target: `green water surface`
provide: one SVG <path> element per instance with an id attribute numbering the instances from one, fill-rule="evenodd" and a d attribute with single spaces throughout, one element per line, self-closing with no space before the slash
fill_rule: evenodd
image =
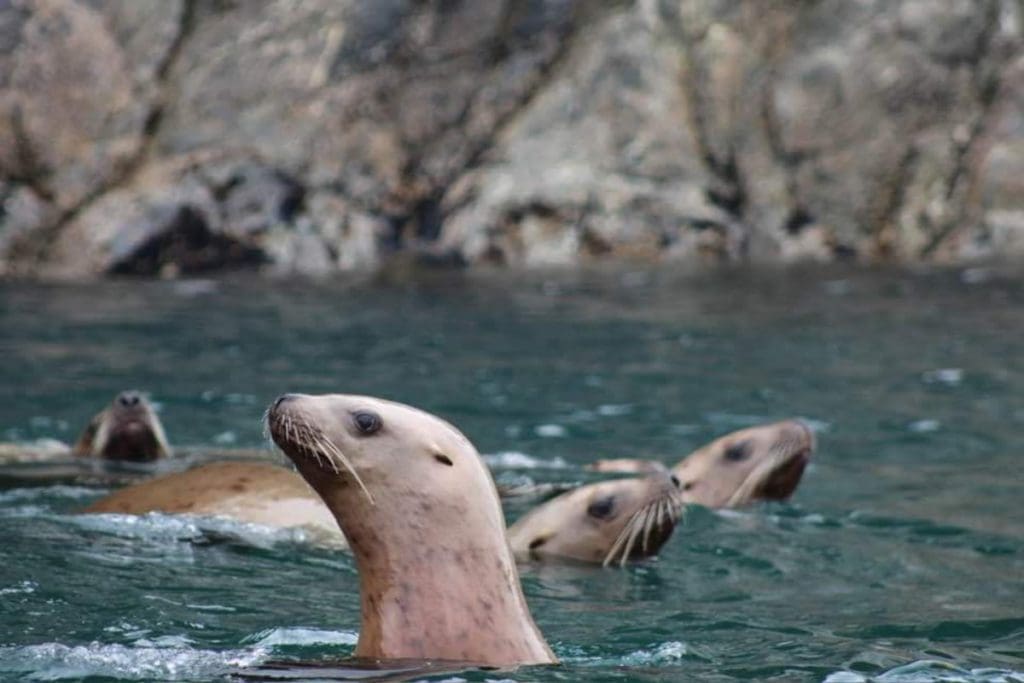
<path id="1" fill-rule="evenodd" d="M 598 457 L 650 457 L 672 462 L 717 435 L 758 422 L 800 416 L 818 431 L 819 451 L 793 500 L 725 514 L 694 507 L 658 559 L 618 571 L 560 565 L 521 568 L 525 591 L 535 618 L 563 663 L 557 667 L 459 674 L 467 679 L 537 680 L 1024 681 L 1024 512 L 1022 484 L 1024 288 L 1017 278 L 954 272 L 907 274 L 844 271 L 732 272 L 683 277 L 668 271 L 618 270 L 572 274 L 450 273 L 307 284 L 252 279 L 164 282 L 124 281 L 72 286 L 0 284 L 0 441 L 73 440 L 90 415 L 126 387 L 150 391 L 174 444 L 221 448 L 262 446 L 261 411 L 285 391 L 366 393 L 414 404 L 455 422 L 486 455 L 500 481 L 574 482 L 589 479 L 582 465 Z M 104 491 L 79 486 L 11 484 L 0 490 L 0 679 L 211 680 L 270 659 L 325 660 L 351 654 L 358 626 L 358 576 L 349 555 L 309 546 L 289 534 L 161 516 L 135 519 L 71 515 Z M 520 501 L 506 508 L 512 518 L 526 509 Z"/>

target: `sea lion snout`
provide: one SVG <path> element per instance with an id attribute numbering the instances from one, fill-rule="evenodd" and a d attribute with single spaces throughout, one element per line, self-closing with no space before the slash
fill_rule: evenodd
<path id="1" fill-rule="evenodd" d="M 146 462 L 169 456 L 171 452 L 162 425 L 153 408 L 143 393 L 135 390 L 126 390 L 117 394 L 107 408 L 92 418 L 73 448 L 73 453 L 77 456 L 141 462 Z"/>
<path id="2" fill-rule="evenodd" d="M 789 421 L 785 424 L 793 425 L 791 426 L 800 433 L 800 439 L 804 442 L 806 450 L 813 452 L 816 447 L 816 437 L 815 432 L 811 425 L 805 420 L 797 418 Z"/>

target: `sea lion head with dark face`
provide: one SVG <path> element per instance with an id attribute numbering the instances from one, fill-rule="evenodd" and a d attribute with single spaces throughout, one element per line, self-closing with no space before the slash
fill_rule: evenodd
<path id="1" fill-rule="evenodd" d="M 361 626 L 355 656 L 383 659 L 433 659 L 500 665 L 552 663 L 555 659 L 529 614 L 506 537 L 503 514 L 492 478 L 471 442 L 452 425 L 426 412 L 402 404 L 364 396 L 338 395 L 311 396 L 290 394 L 280 397 L 267 412 L 267 424 L 272 438 L 332 511 L 350 544 L 360 574 Z"/>
<path id="2" fill-rule="evenodd" d="M 623 565 L 628 561 L 654 556 L 671 535 L 679 518 L 682 505 L 678 478 L 664 470 L 647 477 L 612 480 L 583 486 L 555 498 L 530 511 L 509 528 L 509 539 L 516 556 L 522 559 L 564 558 L 607 565 L 613 562 Z"/>
<path id="3" fill-rule="evenodd" d="M 93 417 L 73 448 L 74 455 L 114 460 L 141 462 L 152 461 L 169 456 L 171 452 L 163 427 L 152 406 L 145 396 L 136 391 L 124 391 L 116 396 L 113 402 L 105 409 Z"/>
<path id="4" fill-rule="evenodd" d="M 785 500 L 791 495 L 799 483 L 805 468 L 813 455 L 815 447 L 814 434 L 806 424 L 798 420 L 788 420 L 782 422 L 749 428 L 728 434 L 695 451 L 672 469 L 681 482 L 683 501 L 716 508 L 741 506 L 758 500 Z"/>

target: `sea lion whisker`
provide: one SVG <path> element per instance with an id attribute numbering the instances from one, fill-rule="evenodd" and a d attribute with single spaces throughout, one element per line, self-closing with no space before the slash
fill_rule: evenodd
<path id="1" fill-rule="evenodd" d="M 775 450 L 764 462 L 760 464 L 751 471 L 729 499 L 725 507 L 734 507 L 751 496 L 758 486 L 770 472 L 776 468 L 779 451 Z"/>
<path id="2" fill-rule="evenodd" d="M 613 561 L 622 545 L 624 544 L 632 523 L 636 516 L 636 512 L 627 522 L 616 538 L 606 555 L 602 563 L 602 566 L 606 567 Z"/>
<path id="3" fill-rule="evenodd" d="M 375 505 L 374 498 L 354 467 L 351 462 L 340 449 L 337 445 L 319 434 L 320 442 L 324 449 L 324 455 L 329 458 L 336 471 L 334 472 L 339 472 L 337 465 L 338 461 L 349 471 L 366 496 L 371 505 Z"/>
<path id="4" fill-rule="evenodd" d="M 329 447 L 321 435 L 311 435 L 312 443 L 318 455 L 322 453 L 327 460 L 335 474 L 340 474 L 340 470 L 336 461 L 332 454 L 328 449 Z"/>
<path id="5" fill-rule="evenodd" d="M 656 501 L 653 505 L 648 506 L 648 513 L 645 515 L 642 542 L 641 548 L 646 555 L 649 544 L 651 532 L 657 524 L 657 520 L 660 514 L 660 502 Z"/>
<path id="6" fill-rule="evenodd" d="M 261 418 L 262 436 L 265 441 L 271 441 L 270 426 L 269 422 L 270 418 L 270 408 L 268 407 L 263 413 Z"/>
<path id="7" fill-rule="evenodd" d="M 673 521 L 671 515 L 671 502 L 667 499 L 661 499 L 659 507 L 658 522 L 659 526 L 671 525 Z"/>
<path id="8" fill-rule="evenodd" d="M 639 539 L 643 530 L 643 524 L 639 517 L 646 514 L 647 510 L 642 510 L 634 516 L 634 519 L 631 525 L 632 529 L 630 533 L 625 547 L 622 552 L 620 559 L 620 566 L 624 567 L 628 560 L 638 539 Z"/>

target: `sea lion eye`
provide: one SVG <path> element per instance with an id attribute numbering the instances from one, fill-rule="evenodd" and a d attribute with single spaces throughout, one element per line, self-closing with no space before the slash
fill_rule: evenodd
<path id="1" fill-rule="evenodd" d="M 593 502 L 588 507 L 587 514 L 598 519 L 604 519 L 610 517 L 614 509 L 614 496 L 609 496 Z"/>
<path id="2" fill-rule="evenodd" d="M 353 414 L 353 419 L 356 426 L 362 435 L 371 435 L 377 432 L 382 426 L 382 422 L 379 416 L 373 412 L 365 411 L 360 411 Z"/>
<path id="3" fill-rule="evenodd" d="M 749 456 L 745 443 L 739 443 L 731 446 L 727 448 L 722 457 L 727 461 L 732 462 L 738 462 L 743 460 Z"/>
<path id="4" fill-rule="evenodd" d="M 452 460 L 445 455 L 441 453 L 435 453 L 433 457 L 437 461 L 445 465 L 449 466 L 453 466 Z"/>

